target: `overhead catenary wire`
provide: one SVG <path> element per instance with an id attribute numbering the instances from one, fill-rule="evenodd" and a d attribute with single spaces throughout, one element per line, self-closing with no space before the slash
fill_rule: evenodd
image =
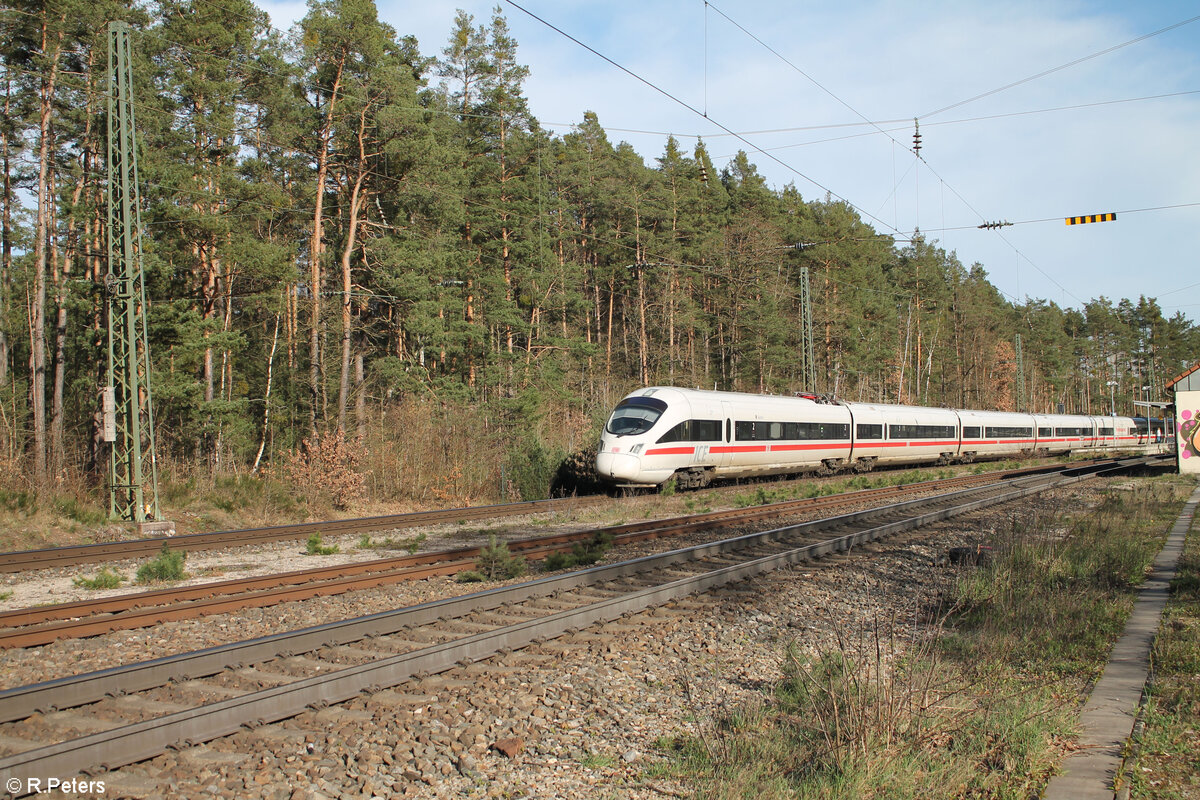
<path id="1" fill-rule="evenodd" d="M 977 215 L 981 221 L 987 218 L 979 211 L 935 170 L 921 154 L 921 141 L 919 124 L 919 118 L 913 118 L 914 133 L 911 147 L 901 144 L 892 136 L 877 125 L 872 125 L 876 130 L 886 135 L 893 143 L 893 147 L 897 146 L 902 147 L 912 153 L 915 159 L 909 170 L 919 161 L 925 163 L 941 183 L 943 188 L 948 188 L 963 204 Z M 738 23 L 722 13 L 729 22 L 787 64 L 793 69 L 858 116 L 865 121 L 869 122 L 866 117 L 764 42 L 758 37 L 751 33 Z M 1083 305 L 1081 300 L 1020 251 L 1013 243 L 1003 236 L 1001 238 L 1016 254 L 1019 259 L 1023 257 L 1036 269 L 1065 293 L 1070 295 Z M 898 183 L 894 182 L 893 191 L 891 196 L 896 194 Z M 1015 302 L 1020 303 L 1019 298 L 1013 298 Z M 878 220 L 878 216 L 870 215 L 874 219 Z"/>
<path id="2" fill-rule="evenodd" d="M 288 214 L 303 213 L 311 213 L 311 209 L 297 208 L 271 207 L 264 204 L 260 204 L 261 207 L 274 211 L 276 213 Z M 441 113 L 452 114 L 456 116 L 464 116 L 459 112 L 453 112 L 428 106 L 418 106 L 411 107 L 415 110 L 424 113 Z M 233 199 L 226 195 L 209 195 L 226 202 L 248 204 L 255 201 L 242 199 Z M 196 187 L 165 187 L 160 184 L 159 187 L 173 191 L 196 193 Z M 299 72 L 281 72 L 276 71 L 273 74 L 287 77 L 294 80 L 300 77 Z M 964 120 L 954 120 L 952 121 L 932 122 L 927 124 L 933 125 L 944 124 L 953 124 Z M 555 126 L 560 125 L 568 125 L 568 123 L 541 123 L 539 120 L 539 125 Z M 1079 108 L 1094 105 L 1102 105 L 1103 103 L 1087 104 L 1083 106 L 1060 107 L 1063 108 Z M 961 195 L 950 186 L 952 192 L 954 192 L 966 205 L 970 206 Z M 1041 113 L 1046 110 L 1038 111 L 1014 112 L 1014 114 Z M 255 69 L 259 66 L 254 62 L 247 62 L 249 69 Z M 245 132 L 252 129 L 243 127 L 241 128 L 236 128 L 234 132 Z M 220 58 L 221 56 L 205 51 L 200 51 L 212 57 Z M 155 111 L 159 113 L 167 113 L 163 109 L 150 107 Z M 997 116 L 1011 116 L 1009 115 L 992 115 L 992 117 L 981 117 L 976 119 L 984 119 L 993 118 Z M 731 131 L 726 134 L 711 134 L 715 136 L 720 135 L 738 135 Z M 956 230 L 956 228 L 947 228 L 944 224 L 940 230 Z M 718 13 L 720 13 L 728 19 L 726 15 L 714 6 L 714 10 Z M 869 124 L 869 121 L 859 123 L 847 123 L 854 125 Z M 1155 98 L 1175 96 L 1173 95 L 1156 95 Z M 171 221 L 163 221 L 156 224 L 171 224 Z M 891 226 L 884 223 L 886 227 L 897 230 L 896 226 Z M 187 47 L 178 43 L 171 43 L 175 46 Z M 879 222 L 878 218 L 868 213 L 869 216 Z M 1171 208 L 1180 206 L 1164 206 L 1159 208 Z M 1035 221 L 1029 220 L 1021 224 L 1027 224 Z M 1110 102 L 1131 102 L 1129 101 L 1107 101 Z M 1182 93 L 1175 93 L 1176 95 L 1181 94 L 1191 94 L 1187 92 Z M 481 117 L 490 116 L 492 115 L 477 115 Z M 163 37 L 159 36 L 165 41 L 170 41 Z M 1136 209 L 1139 210 L 1155 210 L 1153 209 Z M 222 216 L 233 216 L 224 213 Z M 448 192 L 444 196 L 450 196 Z M 607 130 L 612 130 L 614 129 L 604 128 Z M 480 207 L 485 207 L 481 203 Z M 963 226 L 966 227 L 975 227 L 973 226 Z M 1059 218 L 1051 218 L 1056 220 Z M 571 124 L 572 128 L 575 125 Z M 943 179 L 943 184 L 946 185 Z M 1133 213 L 1131 212 L 1123 212 L 1126 213 Z"/>
<path id="3" fill-rule="evenodd" d="M 607 61 L 633 76 L 642 82 L 689 109 L 694 113 L 704 115 L 688 104 L 616 63 L 542 19 L 515 3 L 509 3 L 516 8 L 543 23 Z M 865 214 L 886 227 L 890 227 L 887 223 L 871 214 L 822 184 L 768 153 L 767 156 L 782 166 L 831 195 L 850 205 L 861 213 Z M 711 122 L 730 134 L 740 139 L 746 144 L 753 148 L 753 143 L 746 140 L 731 129 L 710 118 Z M 172 113 L 156 107 L 138 103 L 135 107 L 153 111 L 157 113 Z M 103 90 L 93 90 L 89 88 L 75 87 L 79 91 L 93 91 L 96 96 L 107 97 Z M 188 49 L 186 45 L 173 42 L 159 33 L 158 37 L 164 41 Z M 272 73 L 284 77 L 295 78 L 291 73 Z M 205 50 L 200 52 L 211 57 L 223 58 Z M 415 110 L 428 111 L 425 107 L 419 107 Z M 245 62 L 253 69 L 253 62 Z M 229 134 L 238 133 L 230 129 Z"/>
<path id="4" fill-rule="evenodd" d="M 629 69 L 519 4 L 513 0 L 503 0 L 509 5 L 583 48 L 653 90 L 693 113 L 707 120 L 722 130 L 738 139 L 750 147 L 755 148 L 753 143 L 727 126 L 649 80 Z M 830 195 L 836 197 L 887 228 L 900 232 L 885 221 L 875 216 L 830 188 L 791 165 L 769 153 L 763 154 L 783 168 L 808 182 Z"/>
<path id="5" fill-rule="evenodd" d="M 931 117 L 1036 80 L 1110 53 L 1200 20 L 1200 14 L 1152 32 L 1073 60 L 999 87 L 950 104 L 918 116 L 922 119 Z"/>

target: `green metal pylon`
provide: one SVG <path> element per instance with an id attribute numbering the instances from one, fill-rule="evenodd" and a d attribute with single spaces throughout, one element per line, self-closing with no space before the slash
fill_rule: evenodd
<path id="1" fill-rule="evenodd" d="M 108 212 L 107 239 L 109 270 L 105 280 L 108 297 L 108 388 L 115 406 L 115 435 L 110 454 L 110 516 L 136 522 L 158 519 L 157 480 L 146 324 L 146 306 L 141 254 L 141 225 L 133 105 L 133 85 L 129 26 L 122 21 L 109 23 L 107 204 Z"/>
<path id="2" fill-rule="evenodd" d="M 801 342 L 801 372 L 807 391 L 816 392 L 815 375 L 815 358 L 813 340 L 813 331 L 811 299 L 809 284 L 809 268 L 805 266 L 800 268 Z"/>
<path id="3" fill-rule="evenodd" d="M 1017 411 L 1022 412 L 1027 411 L 1025 374 L 1023 364 L 1023 355 L 1022 336 L 1019 334 L 1015 334 L 1015 356 L 1017 372 Z"/>

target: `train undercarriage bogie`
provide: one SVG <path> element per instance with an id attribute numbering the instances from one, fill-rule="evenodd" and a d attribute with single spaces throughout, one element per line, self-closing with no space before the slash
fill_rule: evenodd
<path id="1" fill-rule="evenodd" d="M 691 468 L 677 470 L 670 480 L 674 481 L 676 489 L 699 489 L 707 487 L 712 481 L 712 468 L 691 467 Z"/>
<path id="2" fill-rule="evenodd" d="M 874 469 L 877 459 L 875 456 L 857 458 L 853 465 L 853 470 L 857 473 L 864 473 L 872 471 Z"/>
<path id="3" fill-rule="evenodd" d="M 816 476 L 828 476 L 837 474 L 846 470 L 848 466 L 846 459 L 836 458 L 822 460 L 821 464 L 815 471 Z"/>

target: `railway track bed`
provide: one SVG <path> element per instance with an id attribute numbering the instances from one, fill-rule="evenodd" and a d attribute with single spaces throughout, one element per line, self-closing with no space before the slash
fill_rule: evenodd
<path id="1" fill-rule="evenodd" d="M 0 745 L 9 750 L 15 742 L 47 742 L 45 747 L 6 757 L 0 765 L 7 774 L 61 774 L 100 764 L 114 765 L 153 756 L 169 743 L 206 740 L 305 712 L 306 708 L 355 697 L 364 690 L 408 683 L 412 678 L 451 669 L 455 663 L 491 657 L 510 648 L 687 597 L 697 590 L 748 578 L 771 565 L 784 565 L 838 548 L 821 532 L 822 545 L 797 540 L 817 533 L 809 526 L 792 526 L 784 531 L 745 537 L 488 592 L 346 623 L 332 636 L 333 629 L 292 633 L 290 639 L 241 644 L 239 653 L 204 653 L 31 687 L 6 691 L 0 701 L 6 723 L 0 727 Z M 883 521 L 874 518 L 859 532 L 842 534 L 842 544 L 879 534 Z M 303 661 L 291 663 L 293 670 L 309 676 L 327 672 L 337 676 L 328 681 L 322 674 L 295 680 L 286 663 L 298 653 Z M 200 708 L 188 694 L 208 695 Z M 535 598 L 518 605 L 517 598 L 522 594 Z M 862 529 L 864 515 L 852 515 Z M 421 615 L 435 623 L 430 629 Z"/>
<path id="2" fill-rule="evenodd" d="M 228 580 L 193 582 L 180 586 L 63 603 L 51 603 L 0 612 L 0 649 L 44 645 L 59 639 L 155 626 L 167 622 L 329 596 L 460 572 L 472 568 L 480 548 L 468 546 L 408 555 L 354 561 L 327 566 Z M 1045 471 L 1044 465 L 943 479 L 926 482 L 774 503 L 768 505 L 621 524 L 600 529 L 620 548 L 663 537 L 673 537 L 752 523 L 760 518 L 782 519 L 791 514 L 804 518 L 883 503 L 895 498 L 1004 480 Z M 509 540 L 509 548 L 535 561 L 588 540 L 596 533 L 593 529 L 575 529 Z"/>

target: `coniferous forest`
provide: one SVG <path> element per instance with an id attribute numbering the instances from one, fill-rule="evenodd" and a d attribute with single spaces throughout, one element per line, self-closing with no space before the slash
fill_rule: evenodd
<path id="1" fill-rule="evenodd" d="M 564 136 L 540 128 L 522 91 L 527 72 L 503 16 L 448 19 L 445 43 L 419 42 L 379 22 L 371 0 L 314 0 L 296 29 L 282 35 L 249 0 L 14 1 L 0 14 L 3 80 L 0 90 L 0 469 L 10 484 L 77 484 L 103 491 L 108 456 L 98 434 L 99 388 L 106 382 L 106 25 L 117 18 L 133 26 L 142 229 L 158 463 L 168 479 L 268 473 L 297 477 L 322 454 L 358 477 L 351 494 L 417 502 L 470 502 L 543 496 L 562 457 L 592 447 L 604 416 L 629 388 L 655 383 L 758 392 L 813 390 L 855 400 L 1042 411 L 1138 414 L 1130 402 L 1154 395 L 1200 351 L 1200 330 L 1181 314 L 1165 319 L 1154 299 L 1097 298 L 1078 311 L 1033 298 L 1015 305 L 989 284 L 985 264 L 968 265 L 920 234 L 905 242 L 878 233 L 844 202 L 769 187 L 746 153 L 723 165 L 669 137 L 650 164 L 588 114 Z M 809 271 L 817 385 L 802 385 L 799 274 Z"/>

